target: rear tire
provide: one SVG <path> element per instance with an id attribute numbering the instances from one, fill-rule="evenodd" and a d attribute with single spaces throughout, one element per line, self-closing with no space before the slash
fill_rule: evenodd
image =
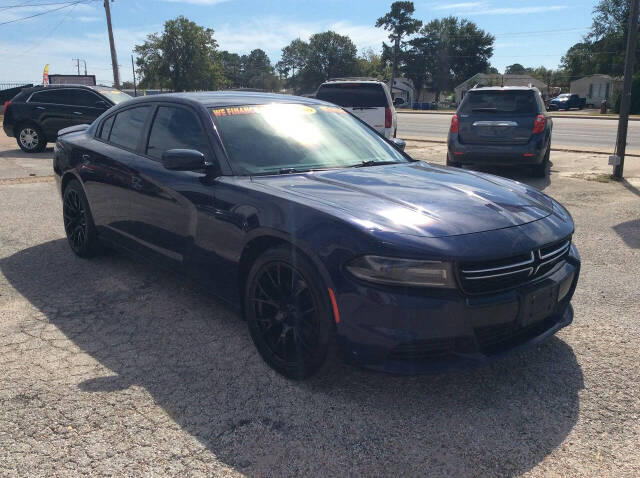
<path id="1" fill-rule="evenodd" d="M 328 360 L 333 351 L 334 328 L 332 308 L 326 287 L 316 269 L 310 261 L 295 249 L 284 247 L 280 247 L 264 252 L 253 264 L 248 274 L 244 297 L 244 309 L 247 322 L 252 339 L 261 356 L 274 370 L 290 379 L 301 380 L 309 377 L 317 372 Z"/>
<path id="2" fill-rule="evenodd" d="M 458 168 L 462 167 L 462 163 L 451 160 L 451 158 L 450 154 L 447 154 L 446 163 L 447 166 L 452 167 L 458 167 Z"/>
<path id="3" fill-rule="evenodd" d="M 73 252 L 78 256 L 84 258 L 93 257 L 101 252 L 101 246 L 99 242 L 90 209 L 86 196 L 80 184 L 77 180 L 72 180 L 66 186 L 63 193 L 63 217 L 65 230 L 69 244 Z"/>
<path id="4" fill-rule="evenodd" d="M 36 125 L 32 124 L 23 124 L 18 127 L 16 131 L 16 138 L 18 145 L 24 152 L 31 153 L 38 153 L 45 150 L 47 142 L 42 129 Z"/>
<path id="5" fill-rule="evenodd" d="M 540 164 L 533 166 L 532 175 L 535 177 L 546 178 L 550 164 L 550 150 L 551 144 L 550 146 L 550 142 L 547 147 L 547 150 L 544 157 L 542 162 Z"/>

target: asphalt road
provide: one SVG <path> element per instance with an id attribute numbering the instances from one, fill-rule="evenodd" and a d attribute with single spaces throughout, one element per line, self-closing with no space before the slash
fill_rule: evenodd
<path id="1" fill-rule="evenodd" d="M 553 145 L 557 147 L 567 147 L 592 148 L 596 150 L 610 149 L 612 151 L 616 138 L 618 122 L 613 120 L 600 119 L 568 118 L 553 118 Z M 398 137 L 421 137 L 446 139 L 451 116 L 443 114 L 431 114 L 399 113 L 398 118 Z M 630 121 L 628 133 L 628 151 L 640 152 L 640 121 Z"/>

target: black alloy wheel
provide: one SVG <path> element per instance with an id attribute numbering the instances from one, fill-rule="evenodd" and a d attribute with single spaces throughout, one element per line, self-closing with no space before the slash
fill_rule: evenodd
<path id="1" fill-rule="evenodd" d="M 252 338 L 264 360 L 278 372 L 289 378 L 296 379 L 303 379 L 315 373 L 326 361 L 329 343 L 332 333 L 332 314 L 326 300 L 323 286 L 317 272 L 308 260 L 290 249 L 274 249 L 268 251 L 255 262 L 249 274 L 245 297 L 245 313 Z"/>
<path id="2" fill-rule="evenodd" d="M 71 248 L 75 254 L 81 257 L 89 257 L 95 255 L 98 249 L 98 243 L 92 218 L 86 198 L 80 184 L 74 180 L 66 186 L 63 196 L 63 214 L 64 226 L 68 241 Z"/>

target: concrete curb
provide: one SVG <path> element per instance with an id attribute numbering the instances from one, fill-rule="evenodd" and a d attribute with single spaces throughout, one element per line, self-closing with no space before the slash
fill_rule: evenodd
<path id="1" fill-rule="evenodd" d="M 552 151 L 569 152 L 581 153 L 609 155 L 613 152 L 602 150 L 593 150 L 576 148 L 566 147 L 552 147 Z M 406 141 L 446 144 L 448 141 L 438 138 L 427 138 L 405 137 L 401 137 Z M 640 152 L 636 153 L 632 152 L 630 153 L 626 153 L 625 156 L 634 157 L 640 157 Z"/>
<path id="2" fill-rule="evenodd" d="M 556 114 L 553 112 L 548 112 L 552 118 L 584 119 L 611 120 L 619 120 L 618 116 L 595 115 L 569 114 Z M 421 110 L 404 110 L 396 109 L 397 113 L 404 114 L 420 114 L 443 115 L 453 115 L 456 111 Z M 629 121 L 640 121 L 640 117 L 629 117 Z"/>

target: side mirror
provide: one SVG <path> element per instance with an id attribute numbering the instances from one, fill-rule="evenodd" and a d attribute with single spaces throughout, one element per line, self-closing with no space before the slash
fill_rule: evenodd
<path id="1" fill-rule="evenodd" d="M 394 106 L 399 106 L 405 104 L 404 98 L 396 97 L 393 101 Z"/>
<path id="2" fill-rule="evenodd" d="M 110 107 L 107 102 L 103 100 L 99 100 L 94 103 L 94 107 L 97 108 L 102 108 L 107 109 Z"/>
<path id="3" fill-rule="evenodd" d="M 169 170 L 182 171 L 192 171 L 202 169 L 210 164 L 206 162 L 204 154 L 196 150 L 184 149 L 172 149 L 164 152 L 162 156 L 162 162 L 165 168 Z"/>
<path id="4" fill-rule="evenodd" d="M 401 151 L 404 151 L 406 144 L 405 140 L 398 138 L 389 138 L 389 139 L 393 144 L 395 147 Z"/>

